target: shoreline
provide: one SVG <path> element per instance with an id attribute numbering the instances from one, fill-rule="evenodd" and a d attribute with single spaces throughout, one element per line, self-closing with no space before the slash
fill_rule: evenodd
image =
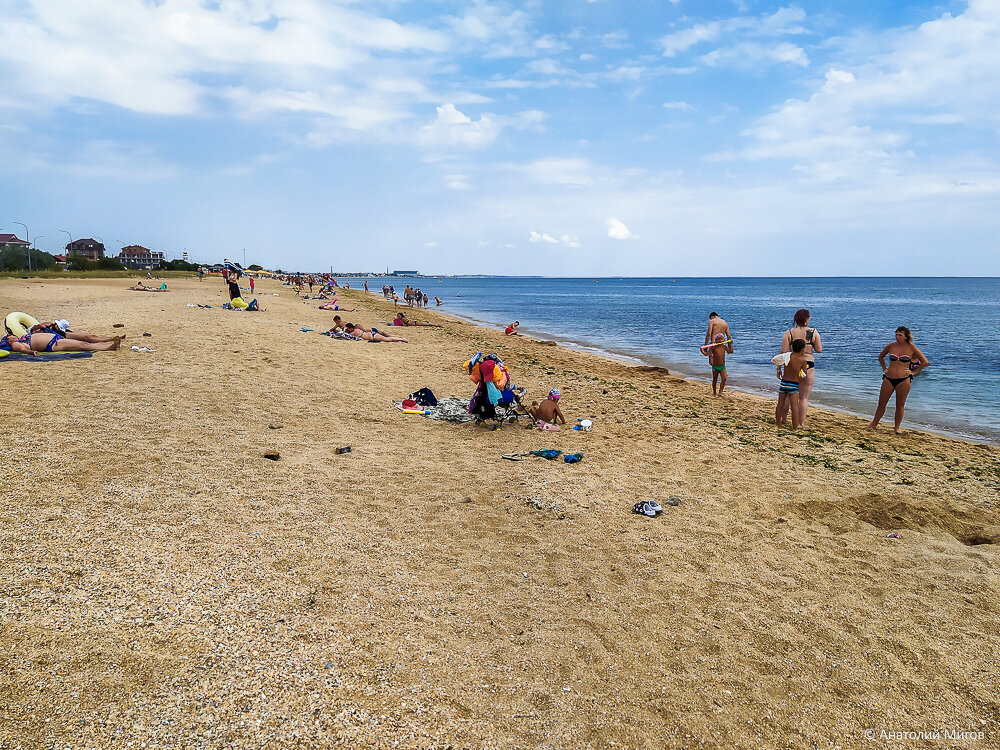
<path id="1" fill-rule="evenodd" d="M 98 352 L 94 357 L 45 364 L 3 363 L 7 465 L 0 479 L 0 654 L 0 746 L 391 747 L 711 747 L 864 746 L 863 729 L 916 716 L 923 725 L 981 730 L 992 744 L 1000 734 L 1000 675 L 988 668 L 1000 646 L 999 525 L 1000 449 L 917 431 L 865 433 L 855 418 L 817 408 L 810 431 L 778 431 L 769 421 L 774 402 L 748 393 L 712 400 L 702 385 L 664 372 L 482 328 L 429 308 L 412 316 L 444 324 L 401 331 L 412 344 L 368 344 L 321 337 L 334 316 L 265 279 L 259 284 L 261 314 L 222 310 L 226 289 L 217 281 L 178 281 L 169 294 L 128 292 L 123 280 L 31 283 L 0 281 L 0 305 L 42 318 L 67 317 L 79 332 L 122 332 L 155 352 Z M 473 389 L 462 364 L 474 350 L 498 352 L 533 399 L 557 384 L 566 420 L 593 419 L 591 432 L 543 432 L 512 423 L 496 431 L 403 414 L 393 404 L 421 386 L 441 397 L 469 398 Z M 341 293 L 355 322 L 376 326 L 395 309 L 378 294 Z M 530 456 L 540 448 L 584 455 L 578 464 Z M 652 498 L 665 507 L 654 519 L 632 513 L 633 503 Z"/>
<path id="2" fill-rule="evenodd" d="M 688 366 L 663 357 L 645 356 L 641 354 L 614 351 L 597 344 L 575 340 L 557 332 L 537 329 L 522 329 L 526 337 L 541 340 L 553 340 L 556 344 L 587 354 L 591 354 L 627 364 L 660 367 L 666 367 L 670 372 L 691 382 L 707 385 L 710 390 L 711 378 L 692 371 Z M 903 424 L 913 425 L 906 428 L 981 445 L 1000 446 L 1000 436 L 991 436 L 949 429 L 919 421 L 909 420 Z M 811 396 L 810 409 L 818 408 L 869 421 L 872 415 L 851 408 L 850 404 L 825 397 L 821 391 Z M 776 386 L 772 391 L 762 386 L 743 386 L 727 383 L 726 390 L 769 399 L 773 402 L 777 400 Z M 501 329 L 506 324 L 451 311 L 444 314 L 458 320 L 489 330 Z M 887 410 L 887 414 L 880 426 L 884 429 L 891 421 L 891 410 Z M 427 308 L 421 312 L 433 310 L 441 314 L 440 308 Z M 419 310 L 402 304 L 400 308 Z"/>

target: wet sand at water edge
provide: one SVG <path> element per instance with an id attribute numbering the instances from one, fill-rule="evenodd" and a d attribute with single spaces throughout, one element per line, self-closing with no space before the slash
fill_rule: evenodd
<path id="1" fill-rule="evenodd" d="M 0 474 L 0 748 L 231 747 L 682 748 L 884 747 L 864 732 L 971 732 L 962 740 L 905 739 L 905 747 L 1000 747 L 1000 583 L 998 577 L 1000 449 L 915 431 L 893 436 L 890 421 L 872 435 L 856 417 L 813 408 L 808 432 L 776 431 L 772 400 L 735 392 L 719 401 L 704 384 L 463 323 L 431 310 L 406 312 L 445 327 L 402 329 L 410 345 L 339 342 L 299 328 L 327 329 L 334 316 L 268 279 L 257 286 L 264 313 L 228 312 L 222 282 L 170 279 L 170 294 L 126 292 L 127 280 L 0 280 L 0 309 L 66 319 L 81 332 L 128 334 L 123 351 L 52 363 L 0 362 L 3 468 Z M 453 425 L 399 412 L 393 403 L 424 385 L 440 397 L 472 395 L 462 364 L 475 351 L 497 351 L 532 400 L 558 385 L 567 419 L 594 419 L 590 433 Z M 394 312 L 381 297 L 351 291 L 340 300 L 364 309 L 343 319 L 380 327 Z M 584 453 L 581 463 L 500 457 L 542 447 Z M 631 514 L 632 503 L 652 497 L 667 506 L 657 519 Z"/>

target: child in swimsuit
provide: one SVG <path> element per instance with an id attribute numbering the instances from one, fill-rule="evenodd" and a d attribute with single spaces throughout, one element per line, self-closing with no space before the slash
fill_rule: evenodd
<path id="1" fill-rule="evenodd" d="M 557 420 L 563 424 L 567 423 L 559 407 L 558 402 L 561 394 L 558 388 L 552 388 L 549 393 L 547 399 L 541 403 L 533 402 L 528 410 L 529 414 L 536 420 L 536 425 L 539 429 L 550 430 L 554 430 L 558 429 Z"/>
<path id="2" fill-rule="evenodd" d="M 782 415 L 790 411 L 793 429 L 800 429 L 800 416 L 798 406 L 800 380 L 805 377 L 807 366 L 807 360 L 805 352 L 806 344 L 805 339 L 795 339 L 792 343 L 790 356 L 787 364 L 777 366 L 777 376 L 780 380 L 778 401 L 776 408 L 776 426 L 781 427 L 785 423 Z"/>
<path id="3" fill-rule="evenodd" d="M 727 381 L 726 354 L 733 352 L 733 345 L 731 340 L 726 343 L 727 338 L 725 333 L 720 332 L 715 334 L 713 338 L 714 345 L 704 352 L 708 355 L 712 371 L 712 382 L 713 394 L 721 397 Z"/>

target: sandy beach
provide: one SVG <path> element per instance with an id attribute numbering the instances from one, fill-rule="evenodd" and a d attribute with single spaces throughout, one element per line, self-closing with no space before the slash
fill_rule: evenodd
<path id="1" fill-rule="evenodd" d="M 1 362 L 4 467 L 0 491 L 0 748 L 340 747 L 367 748 L 1000 747 L 1000 580 L 998 576 L 1000 449 L 921 432 L 863 431 L 864 419 L 813 408 L 808 432 L 776 431 L 772 400 L 733 391 L 715 400 L 706 384 L 471 325 L 430 310 L 406 312 L 445 327 L 402 329 L 410 344 L 359 344 L 320 336 L 335 316 L 271 280 L 257 284 L 263 313 L 226 312 L 221 279 L 169 281 L 169 294 L 126 292 L 127 280 L 0 280 L 0 309 L 69 320 L 76 331 L 128 335 L 123 350 L 62 362 Z M 393 404 L 425 385 L 440 396 L 470 397 L 473 388 L 461 366 L 474 351 L 498 352 L 532 400 L 558 385 L 566 418 L 595 420 L 590 433 L 453 425 L 399 412 Z M 345 320 L 381 327 L 394 311 L 380 296 L 341 292 Z M 503 460 L 501 455 L 544 448 L 583 453 L 583 461 Z M 631 514 L 632 503 L 652 497 L 667 506 L 657 519 Z"/>

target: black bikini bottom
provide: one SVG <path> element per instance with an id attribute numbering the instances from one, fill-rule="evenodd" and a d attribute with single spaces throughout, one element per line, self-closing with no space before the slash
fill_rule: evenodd
<path id="1" fill-rule="evenodd" d="M 898 386 L 899 384 L 908 379 L 912 382 L 913 378 L 912 375 L 899 378 L 891 378 L 886 375 L 883 375 L 883 379 L 889 381 L 892 385 L 894 391 Z"/>

